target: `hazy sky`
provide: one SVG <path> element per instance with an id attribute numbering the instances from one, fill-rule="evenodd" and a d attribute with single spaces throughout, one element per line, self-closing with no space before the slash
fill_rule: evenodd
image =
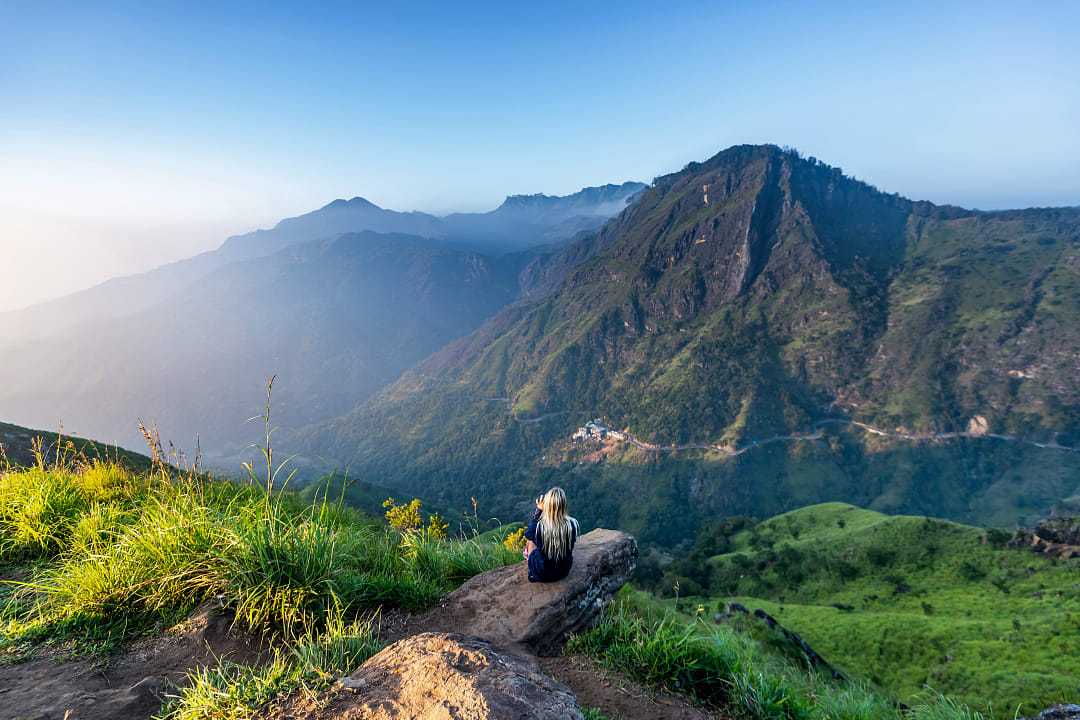
<path id="1" fill-rule="evenodd" d="M 1080 203 L 1080 2 L 901 2 L 883 10 L 880 3 L 518 3 L 230 4 L 227 10 L 157 2 L 55 4 L 6 0 L 0 7 L 0 309 L 17 307 L 216 246 L 227 236 L 321 206 L 333 198 L 362 195 L 388 208 L 438 211 L 491 209 L 508 193 L 567 193 L 589 184 L 655 177 L 738 142 L 773 142 L 797 147 L 889 192 L 982 208 Z"/>

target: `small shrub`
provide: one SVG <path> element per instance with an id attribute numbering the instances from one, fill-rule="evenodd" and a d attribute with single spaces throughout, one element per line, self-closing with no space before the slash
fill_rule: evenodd
<path id="1" fill-rule="evenodd" d="M 984 568 L 970 560 L 965 560 L 960 565 L 958 569 L 959 575 L 968 582 L 976 582 L 985 578 L 987 573 Z"/>
<path id="2" fill-rule="evenodd" d="M 516 553 L 521 553 L 525 545 L 524 533 L 526 529 L 522 527 L 509 533 L 503 540 L 503 546 L 509 551 Z"/>
<path id="3" fill-rule="evenodd" d="M 885 567 L 894 563 L 897 557 L 896 551 L 887 548 L 875 547 L 867 548 L 867 558 L 870 563 L 877 567 Z"/>
<path id="4" fill-rule="evenodd" d="M 428 533 L 434 538 L 439 539 L 446 539 L 449 526 L 438 513 L 432 513 L 429 517 L 427 529 Z"/>
<path id="5" fill-rule="evenodd" d="M 384 501 L 383 506 L 387 508 L 385 516 L 389 525 L 400 532 L 405 532 L 418 529 L 424 524 L 421 515 L 421 503 L 420 499 L 414 499 L 405 505 L 397 505 L 395 500 L 391 497 Z"/>

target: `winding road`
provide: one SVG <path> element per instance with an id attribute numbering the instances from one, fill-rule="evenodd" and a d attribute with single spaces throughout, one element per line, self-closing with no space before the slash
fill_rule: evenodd
<path id="1" fill-rule="evenodd" d="M 771 436 L 760 440 L 750 439 L 747 444 L 737 448 L 713 443 L 696 443 L 663 445 L 642 441 L 627 431 L 623 433 L 625 440 L 639 449 L 657 452 L 675 452 L 695 450 L 718 452 L 731 457 L 736 457 L 759 447 L 780 442 L 816 441 L 824 437 L 823 427 L 829 425 L 845 425 L 855 427 L 873 435 L 912 442 L 924 442 L 963 439 L 990 439 L 1027 445 L 1042 449 L 1049 449 L 1080 454 L 1080 449 L 1062 445 L 1054 441 L 1041 442 L 1015 436 L 986 432 L 906 433 L 885 430 L 859 421 L 837 418 L 827 418 L 814 423 L 811 430 L 806 432 Z M 554 417 L 565 415 L 572 411 L 549 412 L 532 418 L 520 418 L 512 413 L 512 399 L 503 397 L 485 398 L 490 401 L 505 402 L 512 419 L 519 424 L 536 424 Z"/>
<path id="2" fill-rule="evenodd" d="M 628 432 L 624 432 L 625 441 L 643 450 L 658 452 L 674 452 L 697 450 L 723 453 L 729 457 L 736 457 L 759 447 L 780 442 L 816 441 L 824 437 L 823 427 L 827 425 L 846 425 L 858 428 L 873 435 L 912 442 L 924 442 L 963 439 L 991 439 L 1028 445 L 1042 449 L 1049 449 L 1080 454 L 1080 448 L 1065 446 L 1053 441 L 1041 442 L 1015 436 L 985 432 L 907 433 L 889 431 L 858 421 L 836 418 L 817 421 L 809 432 L 777 435 L 761 439 L 749 439 L 747 444 L 737 448 L 713 443 L 695 443 L 662 445 L 641 440 Z M 535 424 L 554 417 L 567 414 L 571 411 L 557 411 L 530 418 L 520 418 L 511 414 L 512 419 L 521 424 Z M 504 398 L 490 398 L 507 402 L 509 407 L 509 400 Z"/>
<path id="3" fill-rule="evenodd" d="M 660 445 L 641 441 L 629 433 L 625 433 L 627 441 L 642 449 L 654 451 L 676 452 L 686 450 L 704 450 L 724 453 L 730 457 L 735 457 L 759 447 L 776 442 L 793 442 L 821 440 L 824 436 L 822 429 L 825 425 L 846 425 L 858 428 L 868 433 L 889 438 L 914 442 L 923 442 L 960 439 L 992 439 L 1029 445 L 1039 448 L 1059 450 L 1067 452 L 1078 453 L 1080 449 L 1061 445 L 1056 442 L 1040 442 L 1014 436 L 986 432 L 982 433 L 967 432 L 925 433 L 914 434 L 889 431 L 858 421 L 834 418 L 818 421 L 809 432 L 773 436 L 759 440 L 750 439 L 746 445 L 734 449 L 729 446 L 716 444 L 682 444 Z"/>

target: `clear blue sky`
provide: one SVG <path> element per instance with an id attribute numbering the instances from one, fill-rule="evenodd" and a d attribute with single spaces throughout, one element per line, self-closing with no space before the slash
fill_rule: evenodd
<path id="1" fill-rule="evenodd" d="M 271 224 L 339 197 L 362 195 L 386 207 L 442 212 L 493 208 L 509 192 L 567 193 L 589 184 L 655 177 L 741 141 L 787 143 L 879 186 L 908 196 L 983 208 L 1080 203 L 1080 2 L 864 3 L 527 3 L 230 4 L 227 9 L 158 2 L 56 4 L 7 0 L 0 9 L 0 236 L 8 263 L 0 263 L 0 310 L 217 245 L 225 235 Z"/>

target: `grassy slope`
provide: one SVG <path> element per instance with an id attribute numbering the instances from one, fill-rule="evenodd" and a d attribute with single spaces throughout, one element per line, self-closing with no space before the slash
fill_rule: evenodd
<path id="1" fill-rule="evenodd" d="M 44 643 L 75 653 L 109 653 L 136 636 L 157 632 L 185 617 L 195 606 L 214 598 L 224 603 L 244 631 L 269 634 L 276 654 L 265 666 L 245 667 L 227 662 L 194 672 L 182 696 L 165 710 L 169 718 L 242 718 L 275 696 L 305 686 L 318 689 L 352 669 L 380 647 L 372 612 L 386 605 L 418 610 L 431 604 L 469 577 L 520 558 L 503 544 L 497 532 L 448 539 L 433 525 L 398 532 L 371 516 L 335 504 L 303 502 L 295 493 L 277 492 L 272 497 L 257 485 L 222 482 L 161 467 L 138 473 L 113 462 L 81 461 L 0 472 L 0 569 L 5 577 L 19 577 L 21 582 L 0 582 L 0 662 L 17 661 Z"/>
<path id="2" fill-rule="evenodd" d="M 862 683 L 837 681 L 823 673 L 810 671 L 800 660 L 790 655 L 771 631 L 762 633 L 738 623 L 718 625 L 705 621 L 700 613 L 691 618 L 659 604 L 648 595 L 625 589 L 597 627 L 572 639 L 567 650 L 592 655 L 602 663 L 651 684 L 687 694 L 706 705 L 723 709 L 723 716 L 759 720 L 983 720 L 983 715 L 939 694 L 929 693 L 906 710 L 882 693 Z"/>
<path id="3" fill-rule="evenodd" d="M 11 464 L 18 466 L 28 466 L 34 464 L 33 444 L 37 438 L 41 438 L 42 446 L 50 462 L 54 460 L 58 441 L 62 438 L 57 433 L 27 428 L 7 423 L 0 422 L 0 444 L 7 459 Z M 140 470 L 149 469 L 150 459 L 144 455 L 88 439 L 64 435 L 60 454 L 65 452 L 84 455 L 89 458 L 114 459 L 130 468 Z"/>
<path id="4" fill-rule="evenodd" d="M 754 608 L 764 608 L 786 626 L 802 635 L 814 648 L 855 675 L 872 680 L 904 700 L 911 700 L 927 685 L 976 706 L 991 701 L 1001 717 L 1010 717 L 1018 706 L 1030 713 L 1054 702 L 1074 701 L 1080 690 L 1080 600 L 1076 565 L 1048 560 L 1024 550 L 999 549 L 986 542 L 985 530 L 921 517 L 890 517 L 837 502 L 800 509 L 771 519 L 732 538 L 733 551 L 712 559 L 711 591 Z"/>
<path id="5" fill-rule="evenodd" d="M 170 720 L 241 718 L 280 695 L 304 687 L 317 691 L 376 651 L 380 645 L 370 611 L 388 604 L 421 609 L 469 576 L 518 558 L 500 542 L 509 526 L 459 539 L 441 539 L 427 529 L 398 532 L 356 510 L 323 504 L 309 505 L 290 492 L 268 497 L 258 486 L 216 482 L 163 468 L 140 474 L 111 463 L 93 462 L 0 473 L 0 564 L 17 566 L 29 584 L 4 585 L 0 597 L 0 659 L 13 662 L 42 643 L 63 643 L 70 652 L 107 653 L 136 635 L 158 631 L 209 598 L 218 598 L 234 612 L 241 628 L 272 634 L 280 651 L 265 665 L 241 666 L 227 662 L 192 672 L 188 687 L 162 711 Z M 698 636 L 700 623 L 686 631 L 672 624 L 656 632 L 629 617 L 630 626 L 607 625 L 580 646 L 617 666 L 635 658 L 655 661 L 647 681 L 665 683 L 754 718 L 838 718 L 878 720 L 890 702 L 872 691 L 838 688 L 809 676 L 738 633 Z M 657 604 L 644 597 L 638 603 L 654 613 Z M 705 684 L 684 684 L 692 676 Z"/>

